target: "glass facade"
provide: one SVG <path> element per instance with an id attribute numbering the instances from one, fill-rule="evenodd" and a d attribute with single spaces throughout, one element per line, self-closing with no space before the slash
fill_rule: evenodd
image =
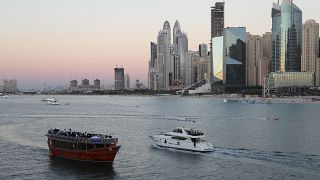
<path id="1" fill-rule="evenodd" d="M 223 47 L 224 55 L 224 64 L 225 62 L 223 82 L 224 84 L 241 85 L 245 85 L 246 83 L 246 32 L 246 28 L 244 27 L 234 27 L 232 28 L 226 28 L 224 32 L 224 49 Z"/>
<path id="2" fill-rule="evenodd" d="M 301 71 L 301 52 L 302 30 L 302 12 L 292 1 L 288 0 L 282 0 L 281 6 L 278 4 L 274 4 L 272 10 L 272 22 L 273 52 L 273 66 L 272 70 L 275 72 L 281 71 L 282 72 L 297 72 Z"/>
<path id="3" fill-rule="evenodd" d="M 284 67 L 286 72 L 287 71 L 292 72 L 297 72 L 301 71 L 301 52 L 302 30 L 302 11 L 294 4 L 288 0 L 283 0 L 281 5 L 282 19 L 281 43 L 285 45 L 280 48 L 285 48 L 285 49 L 281 55 L 281 62 L 287 62 Z"/>
<path id="4" fill-rule="evenodd" d="M 272 13 L 272 66 L 271 70 L 272 72 L 276 72 L 280 70 L 280 43 L 281 25 L 281 6 L 275 3 L 273 4 Z"/>
<path id="5" fill-rule="evenodd" d="M 212 39 L 212 47 L 213 65 L 212 63 L 213 69 L 213 82 L 216 84 L 221 84 L 223 81 L 224 74 L 223 76 L 224 70 L 224 58 L 223 54 L 224 44 L 223 46 L 224 37 L 222 36 L 218 37 L 216 37 Z"/>

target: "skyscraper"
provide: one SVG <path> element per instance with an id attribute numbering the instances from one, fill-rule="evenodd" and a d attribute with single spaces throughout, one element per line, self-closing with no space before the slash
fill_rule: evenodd
<path id="1" fill-rule="evenodd" d="M 186 84 L 186 55 L 185 55 L 188 50 L 188 38 L 186 34 L 184 33 L 182 33 L 177 35 L 177 39 L 178 47 L 177 45 L 179 56 L 180 54 L 180 76 L 183 83 L 184 84 Z"/>
<path id="2" fill-rule="evenodd" d="M 176 45 L 175 49 L 177 52 L 177 46 L 178 42 L 177 38 L 178 34 L 181 34 L 182 33 L 181 30 L 180 24 L 178 20 L 176 20 L 173 30 L 173 44 Z"/>
<path id="3" fill-rule="evenodd" d="M 303 24 L 302 45 L 302 58 L 301 71 L 304 72 L 315 72 L 316 85 L 319 86 L 319 72 L 320 74 L 319 69 L 317 66 L 317 60 L 319 52 L 319 39 L 318 41 L 319 35 L 319 23 L 318 23 L 314 20 L 308 20 Z"/>
<path id="4" fill-rule="evenodd" d="M 262 50 L 262 37 L 258 35 L 252 35 L 249 33 L 247 34 L 246 43 L 246 82 L 248 86 L 257 86 L 258 84 L 258 73 L 259 67 L 258 69 L 260 58 L 261 58 L 263 53 Z"/>
<path id="5" fill-rule="evenodd" d="M 208 54 L 208 49 L 207 45 L 202 43 L 203 44 L 199 44 L 199 53 L 200 57 L 205 58 L 207 58 Z"/>
<path id="6" fill-rule="evenodd" d="M 223 2 L 216 2 L 214 7 L 211 7 L 211 36 L 210 55 L 210 64 L 211 62 L 210 71 L 210 76 L 212 79 L 213 75 L 213 55 L 213 50 L 212 48 L 213 44 L 212 40 L 216 37 L 223 36 L 224 32 L 224 13 L 225 15 L 224 9 L 225 3 Z"/>
<path id="7" fill-rule="evenodd" d="M 151 42 L 150 45 L 150 59 L 149 64 L 148 81 L 148 85 L 149 89 L 153 90 L 157 90 L 158 86 L 157 88 L 157 65 L 158 67 L 157 60 L 157 44 L 153 42 Z M 129 88 L 130 90 L 130 87 Z"/>
<path id="8" fill-rule="evenodd" d="M 17 93 L 17 80 L 15 79 L 4 79 L 3 81 L 2 92 L 5 93 L 13 94 Z"/>
<path id="9" fill-rule="evenodd" d="M 169 90 L 170 73 L 173 78 L 172 74 L 171 59 L 170 55 L 171 37 L 171 30 L 170 25 L 168 21 L 165 21 L 163 28 L 158 34 L 157 42 L 158 46 L 157 47 L 157 66 L 158 78 L 159 78 L 158 82 L 159 89 L 164 90 Z"/>
<path id="10" fill-rule="evenodd" d="M 245 85 L 246 81 L 246 28 L 244 27 L 230 27 L 225 29 L 224 34 L 224 46 L 223 50 L 225 67 L 223 82 L 224 84 L 233 85 Z"/>
<path id="11" fill-rule="evenodd" d="M 124 77 L 124 89 L 126 90 L 130 90 L 130 75 L 127 73 Z"/>
<path id="12" fill-rule="evenodd" d="M 280 70 L 280 45 L 281 27 L 281 8 L 279 4 L 273 3 L 272 14 L 272 72 L 276 72 Z"/>
<path id="13" fill-rule="evenodd" d="M 262 56 L 265 57 L 266 57 L 271 59 L 272 57 L 272 33 L 270 32 L 266 32 L 266 33 L 262 35 L 262 45 L 261 43 L 262 49 Z"/>
<path id="14" fill-rule="evenodd" d="M 222 36 L 224 32 L 224 9 L 225 3 L 223 2 L 216 2 L 214 7 L 211 7 L 211 39 L 215 37 Z"/>
<path id="15" fill-rule="evenodd" d="M 194 81 L 194 76 L 193 76 L 195 56 L 197 54 L 193 51 L 188 51 L 186 54 L 186 81 L 185 85 L 188 86 L 192 85 L 192 84 Z"/>
<path id="16" fill-rule="evenodd" d="M 115 69 L 114 67 L 115 75 L 115 90 L 124 90 L 124 68 L 120 68 L 116 67 Z"/>
<path id="17" fill-rule="evenodd" d="M 214 69 L 213 70 L 213 80 L 214 84 L 222 84 L 224 79 L 225 68 L 224 57 L 224 38 L 223 36 L 219 36 L 212 39 L 212 47 L 213 65 L 212 65 Z"/>
<path id="18" fill-rule="evenodd" d="M 292 0 L 283 0 L 281 4 L 273 4 L 272 13 L 272 42 L 273 50 L 272 48 L 273 58 L 272 71 L 277 72 L 279 71 L 284 72 L 288 71 L 293 72 L 297 72 L 301 71 L 301 50 L 302 28 L 302 12 L 299 7 L 294 4 Z"/>

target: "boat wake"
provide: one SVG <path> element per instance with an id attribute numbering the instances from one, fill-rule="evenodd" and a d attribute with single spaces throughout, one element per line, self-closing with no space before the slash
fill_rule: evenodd
<path id="1" fill-rule="evenodd" d="M 4 140 L 24 146 L 36 147 L 39 148 L 44 149 L 48 149 L 47 145 L 45 144 L 38 143 L 30 139 L 26 138 L 26 136 L 22 136 L 16 133 L 17 132 L 21 131 L 23 124 L 8 124 L 10 125 L 6 125 L 0 126 L 0 138 Z"/>
<path id="2" fill-rule="evenodd" d="M 290 152 L 268 151 L 263 151 L 251 149 L 240 149 L 242 148 L 237 149 L 227 148 L 215 147 L 214 152 L 210 153 L 205 153 L 186 151 L 163 147 L 160 147 L 156 145 L 152 145 L 152 148 L 162 150 L 193 155 L 197 155 L 215 158 L 230 159 L 260 164 L 260 163 L 267 164 L 273 166 L 276 164 L 281 164 L 282 166 L 286 166 L 290 168 L 300 168 L 304 170 L 309 171 L 316 173 L 320 172 L 320 155 L 310 155 L 302 153 L 294 152 Z"/>
<path id="3" fill-rule="evenodd" d="M 297 168 L 302 168 L 308 170 L 320 172 L 320 156 L 316 155 L 310 155 L 302 153 L 294 152 L 290 152 L 268 151 L 264 151 L 252 149 L 238 149 L 226 148 L 214 147 L 215 151 L 214 152 L 215 156 L 220 157 L 235 158 L 243 160 L 262 162 L 274 163 Z"/>

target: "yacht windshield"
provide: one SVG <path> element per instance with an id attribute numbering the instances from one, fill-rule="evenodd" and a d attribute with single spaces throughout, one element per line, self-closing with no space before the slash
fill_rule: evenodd
<path id="1" fill-rule="evenodd" d="M 182 133 L 182 129 L 174 129 L 173 132 L 178 133 Z"/>
<path id="2" fill-rule="evenodd" d="M 187 134 L 193 136 L 200 136 L 205 135 L 199 130 L 189 129 L 191 130 L 186 130 Z"/>

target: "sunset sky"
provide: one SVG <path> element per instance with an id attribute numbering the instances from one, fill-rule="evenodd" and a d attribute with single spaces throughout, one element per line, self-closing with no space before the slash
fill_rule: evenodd
<path id="1" fill-rule="evenodd" d="M 121 0 L 114 1 L 108 0 L 0 0 L 0 80 L 6 78 L 18 80 L 18 89 L 42 88 L 44 82 L 51 87 L 68 85 L 71 79 L 79 79 L 88 78 L 91 84 L 93 77 L 100 79 L 104 85 L 113 85 L 114 73 L 113 68 L 117 65 L 123 65 L 125 72 L 130 74 L 132 85 L 136 79 L 141 79 L 147 86 L 147 77 L 150 41 L 156 41 L 158 31 L 162 28 L 163 23 L 167 18 L 172 28 L 176 19 L 180 21 L 181 29 L 188 34 L 190 50 L 197 50 L 197 44 L 210 42 L 210 8 L 216 2 L 212 0 Z M 250 33 L 261 34 L 271 30 L 271 12 L 272 0 L 226 0 L 226 26 L 245 26 Z M 294 2 L 303 10 L 303 20 L 314 19 L 320 23 L 320 15 L 319 11 L 320 1 L 316 0 L 295 0 Z"/>

